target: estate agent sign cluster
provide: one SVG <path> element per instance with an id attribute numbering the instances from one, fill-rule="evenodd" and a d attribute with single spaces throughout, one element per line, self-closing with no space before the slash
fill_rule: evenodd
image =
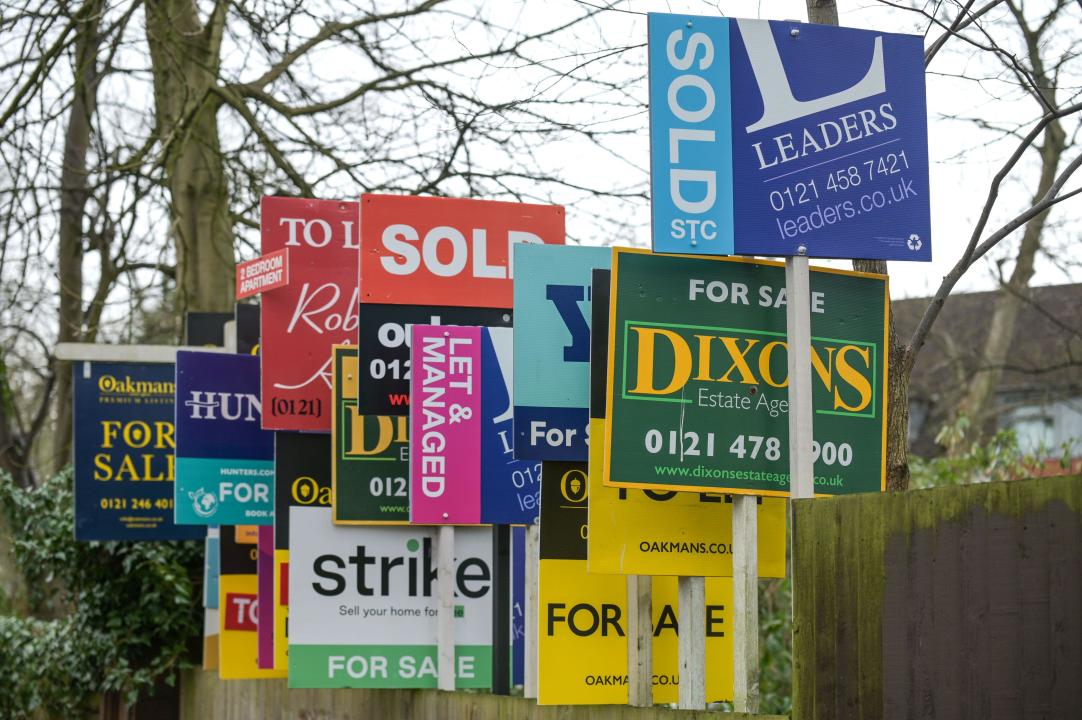
<path id="1" fill-rule="evenodd" d="M 565 209 L 557 205 L 367 194 L 354 201 L 265 197 L 260 206 L 261 256 L 237 266 L 237 297 L 252 299 L 229 313 L 191 313 L 187 347 L 87 354 L 74 365 L 76 537 L 81 540 L 205 540 L 204 665 L 226 679 L 286 677 L 292 688 L 507 688 L 512 675 L 542 704 L 744 702 L 755 675 L 733 657 L 755 658 L 756 578 L 785 576 L 787 500 L 795 478 L 811 479 L 817 496 L 882 491 L 885 479 L 889 304 L 886 276 L 816 267 L 807 273 L 806 257 L 931 259 L 927 138 L 921 37 L 784 22 L 653 14 L 649 18 L 652 249 L 565 246 Z M 645 638 L 652 653 L 651 666 L 629 653 L 629 638 Z M 783 256 L 783 263 L 729 255 Z"/>

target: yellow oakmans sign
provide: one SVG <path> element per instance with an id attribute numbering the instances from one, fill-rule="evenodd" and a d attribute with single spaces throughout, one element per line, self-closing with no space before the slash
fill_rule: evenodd
<path id="1" fill-rule="evenodd" d="M 584 561 L 541 559 L 539 579 L 539 662 L 538 703 L 546 705 L 600 704 L 626 704 L 628 700 L 627 582 L 625 577 L 587 573 Z M 677 578 L 657 577 L 652 583 L 653 664 L 652 679 L 654 703 L 676 703 L 679 691 Z M 730 578 L 709 578 L 706 582 L 706 629 L 707 697 L 709 701 L 731 700 L 733 687 L 731 626 L 732 582 Z"/>
<path id="2" fill-rule="evenodd" d="M 628 700 L 628 648 L 627 583 L 625 577 L 587 572 L 585 535 L 588 494 L 586 467 L 583 463 L 544 462 L 542 471 L 541 534 L 539 582 L 538 697 L 539 704 L 626 704 Z M 654 703 L 677 702 L 679 689 L 677 580 L 671 576 L 654 579 L 652 597 L 653 665 L 652 674 Z M 733 688 L 731 627 L 732 581 L 726 578 L 706 579 L 706 668 L 708 700 L 730 700 Z"/>
<path id="3" fill-rule="evenodd" d="M 732 505 L 722 494 L 615 488 L 603 485 L 603 443 L 591 444 L 588 483 L 588 569 L 590 573 L 723 577 L 732 577 Z M 786 502 L 784 498 L 761 498 L 758 515 L 758 542 L 759 576 L 764 577 L 784 577 L 786 552 Z M 604 438 L 605 419 L 591 418 L 590 437 Z"/>

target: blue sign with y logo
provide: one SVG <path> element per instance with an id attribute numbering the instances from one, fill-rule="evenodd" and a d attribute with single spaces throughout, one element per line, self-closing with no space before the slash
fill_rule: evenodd
<path id="1" fill-rule="evenodd" d="M 590 295 L 593 270 L 610 268 L 612 252 L 610 248 L 519 244 L 515 246 L 514 323 L 514 448 L 517 459 L 584 461 L 588 454 L 590 322 Z"/>
<path id="2" fill-rule="evenodd" d="M 922 37 L 790 22 L 651 14 L 648 21 L 650 84 L 652 228 L 654 251 L 673 253 L 766 255 L 927 261 L 931 259 L 927 126 Z"/>

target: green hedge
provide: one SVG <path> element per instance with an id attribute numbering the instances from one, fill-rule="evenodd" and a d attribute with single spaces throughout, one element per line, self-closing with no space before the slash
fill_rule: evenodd
<path id="1" fill-rule="evenodd" d="M 202 633 L 202 543 L 75 542 L 71 471 L 65 471 L 36 488 L 24 491 L 0 474 L 0 506 L 9 520 L 17 565 L 27 584 L 32 617 L 0 617 L 0 718 L 23 718 L 39 712 L 51 717 L 77 718 L 84 715 L 95 695 L 116 690 L 132 703 L 162 678 L 171 680 L 186 663 L 189 641 Z"/>

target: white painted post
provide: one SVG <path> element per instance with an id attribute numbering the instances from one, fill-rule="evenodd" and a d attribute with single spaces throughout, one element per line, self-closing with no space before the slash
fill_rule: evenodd
<path id="1" fill-rule="evenodd" d="M 733 592 L 734 684 L 734 708 L 736 712 L 757 713 L 759 704 L 759 655 L 757 523 L 758 497 L 737 494 L 733 499 L 732 516 Z"/>
<path id="2" fill-rule="evenodd" d="M 627 575 L 628 674 L 629 704 L 636 707 L 649 707 L 653 705 L 652 686 L 652 581 L 651 576 Z"/>
<path id="3" fill-rule="evenodd" d="M 64 361 L 135 362 L 152 363 L 175 363 L 177 349 L 191 349 L 170 345 L 125 345 L 98 343 L 73 343 L 65 342 L 56 344 L 54 355 L 56 359 Z M 199 348 L 208 351 L 224 351 L 216 348 Z"/>
<path id="4" fill-rule="evenodd" d="M 807 256 L 786 258 L 788 370 L 789 383 L 788 388 L 789 410 L 790 495 L 792 499 L 809 498 L 814 495 L 812 452 L 812 437 L 813 421 L 811 388 L 810 279 Z"/>
<path id="5" fill-rule="evenodd" d="M 814 497 L 814 481 L 812 456 L 813 424 L 811 373 L 810 296 L 810 276 L 807 256 L 786 258 L 788 370 L 790 481 L 790 528 L 793 528 L 792 500 Z M 798 594 L 795 587 L 791 591 L 794 629 Z M 791 544 L 795 539 L 795 533 L 791 533 Z M 795 549 L 791 545 L 790 558 Z"/>
<path id="6" fill-rule="evenodd" d="M 224 341 L 224 347 L 227 353 L 237 353 L 237 325 L 235 320 L 231 320 L 224 323 L 223 327 Z"/>
<path id="7" fill-rule="evenodd" d="M 438 666 L 438 689 L 453 692 L 455 688 L 454 579 L 454 526 L 445 525 L 439 527 L 437 539 L 437 578 L 439 602 L 437 640 Z"/>
<path id="8" fill-rule="evenodd" d="M 705 709 L 706 699 L 705 680 L 706 676 L 705 657 L 705 577 L 678 577 L 679 670 L 678 709 L 699 710 Z"/>
<path id="9" fill-rule="evenodd" d="M 526 528 L 525 566 L 524 651 L 524 683 L 523 694 L 525 698 L 536 698 L 538 694 L 538 638 L 539 616 L 538 587 L 539 557 L 539 524 L 533 523 Z"/>

